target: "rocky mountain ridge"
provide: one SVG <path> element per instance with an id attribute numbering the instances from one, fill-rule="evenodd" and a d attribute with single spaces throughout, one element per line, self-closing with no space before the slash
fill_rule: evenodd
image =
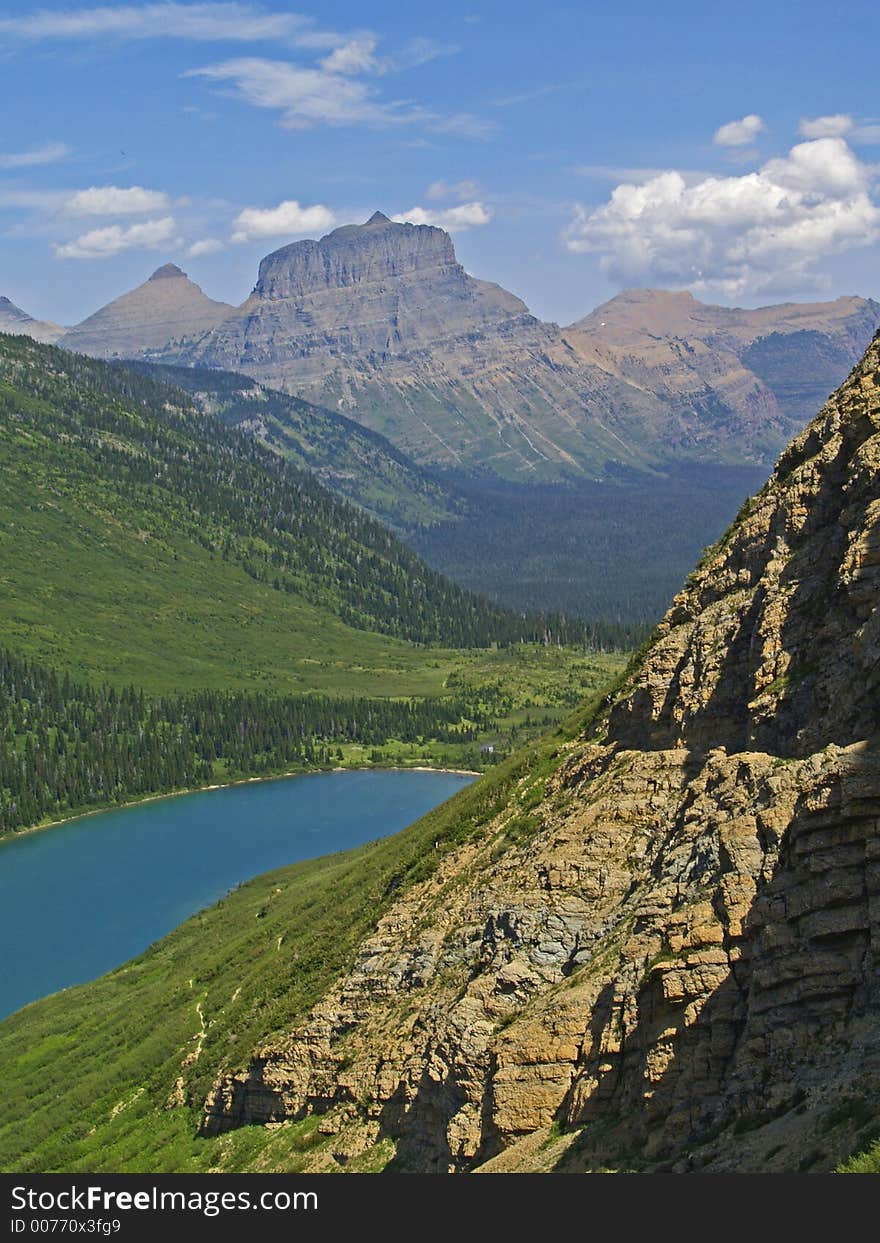
<path id="1" fill-rule="evenodd" d="M 12 335 L 26 335 L 42 343 L 54 343 L 65 330 L 60 326 L 50 322 L 37 320 L 13 303 L 9 298 L 0 296 L 0 332 Z"/>
<path id="2" fill-rule="evenodd" d="M 778 448 L 802 427 L 810 412 L 820 406 L 862 354 L 880 320 L 880 303 L 853 297 L 841 297 L 832 302 L 775 305 L 751 310 L 705 305 L 686 292 L 631 290 L 620 294 L 565 330 L 566 340 L 583 361 L 633 385 L 647 387 L 671 408 L 667 433 L 671 445 L 710 452 L 721 433 L 744 434 L 749 442 Z"/>
<path id="3" fill-rule="evenodd" d="M 492 283 L 474 278 L 457 262 L 451 236 L 437 227 L 395 223 L 378 211 L 363 225 L 345 225 L 322 238 L 285 245 L 262 260 L 255 289 L 239 308 L 211 301 L 172 264 L 63 335 L 61 345 L 103 357 L 130 357 L 243 372 L 259 382 L 341 412 L 381 433 L 421 464 L 488 470 L 512 479 L 556 479 L 581 475 L 602 477 L 609 462 L 652 470 L 671 458 L 767 464 L 863 352 L 880 319 L 880 304 L 862 299 L 746 311 L 701 305 L 687 294 L 629 290 L 567 329 L 536 319 L 521 300 Z"/>
<path id="4" fill-rule="evenodd" d="M 631 672 L 572 739 L 523 761 L 485 822 L 444 853 L 428 878 L 402 891 L 360 946 L 353 964 L 297 1027 L 265 1043 L 216 1080 L 203 1109 L 205 1134 L 320 1115 L 319 1131 L 333 1141 L 312 1160 L 312 1169 L 338 1168 L 375 1150 L 391 1168 L 445 1171 L 645 1169 L 814 1170 L 830 1168 L 880 1134 L 880 766 L 877 741 L 880 668 L 880 335 L 858 368 L 781 457 L 770 480 L 692 575 Z"/>

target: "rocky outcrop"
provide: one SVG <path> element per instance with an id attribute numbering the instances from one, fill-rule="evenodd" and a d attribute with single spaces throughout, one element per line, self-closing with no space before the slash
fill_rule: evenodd
<path id="1" fill-rule="evenodd" d="M 146 282 L 111 302 L 74 327 L 67 330 L 56 341 L 66 349 L 102 358 L 147 358 L 180 348 L 186 339 L 200 336 L 221 322 L 233 308 L 227 304 L 213 301 L 174 264 L 167 263 L 156 270 Z"/>
<path id="2" fill-rule="evenodd" d="M 15 335 L 26 335 L 39 342 L 50 344 L 55 343 L 64 331 L 61 326 L 47 321 L 38 321 L 17 306 L 8 297 L 0 297 L 0 333 Z"/>
<path id="3" fill-rule="evenodd" d="M 361 946 L 355 964 L 297 1029 L 270 1041 L 217 1080 L 204 1107 L 206 1132 L 319 1114 L 339 1163 L 375 1145 L 394 1143 L 393 1168 L 442 1171 L 524 1169 L 819 1169 L 832 1167 L 880 1129 L 880 755 L 878 751 L 880 508 L 880 336 L 855 372 L 781 458 L 768 484 L 694 573 L 631 674 L 583 734 L 533 758 L 512 781 L 506 805 L 465 845 L 449 850 L 429 879 L 402 893 Z"/>

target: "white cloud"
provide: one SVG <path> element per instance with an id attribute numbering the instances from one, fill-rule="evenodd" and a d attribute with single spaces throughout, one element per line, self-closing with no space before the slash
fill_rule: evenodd
<path id="1" fill-rule="evenodd" d="M 48 142 L 39 147 L 32 148 L 26 151 L 14 153 L 0 153 L 0 169 L 15 169 L 45 165 L 57 162 L 69 154 L 70 150 L 66 144 L 59 142 Z"/>
<path id="2" fill-rule="evenodd" d="M 444 115 L 433 112 L 409 100 L 384 100 L 379 98 L 374 80 L 363 76 L 364 47 L 357 52 L 351 44 L 342 49 L 335 70 L 327 67 L 334 63 L 331 55 L 315 67 L 257 57 L 239 57 L 188 71 L 184 76 L 231 84 L 234 94 L 246 103 L 280 113 L 280 123 L 287 129 L 302 130 L 321 126 L 371 126 L 377 128 L 403 124 L 418 124 L 430 130 L 480 137 L 489 129 L 486 123 L 468 113 Z M 384 62 L 371 73 L 385 72 L 390 62 Z M 354 65 L 359 56 L 363 67 L 357 72 Z M 345 73 L 340 70 L 339 63 L 345 66 Z"/>
<path id="3" fill-rule="evenodd" d="M 264 238 L 283 236 L 302 236 L 324 232 L 333 227 L 335 219 L 331 210 L 321 204 L 303 207 L 295 200 L 287 200 L 270 209 L 247 208 L 241 211 L 235 221 L 233 233 L 230 240 L 236 244 Z"/>
<path id="4" fill-rule="evenodd" d="M 370 33 L 364 33 L 353 37 L 336 48 L 319 63 L 326 72 L 347 75 L 352 74 L 377 72 L 381 67 L 375 56 L 378 39 Z"/>
<path id="5" fill-rule="evenodd" d="M 799 125 L 799 132 L 805 137 L 813 139 L 824 137 L 846 137 L 851 144 L 880 145 L 880 125 L 875 121 L 858 122 L 849 114 L 833 114 L 814 118 L 802 118 Z"/>
<path id="6" fill-rule="evenodd" d="M 606 203 L 594 210 L 579 206 L 563 238 L 569 251 L 601 254 L 601 270 L 621 284 L 650 283 L 719 292 L 728 297 L 816 287 L 814 265 L 824 256 L 871 243 L 880 237 L 880 209 L 872 197 L 871 168 L 860 162 L 843 139 L 831 137 L 797 144 L 784 158 L 771 159 L 756 171 L 737 176 L 708 176 L 692 185 L 677 171 L 664 171 L 640 185 L 625 183 L 617 186 Z"/>
<path id="7" fill-rule="evenodd" d="M 445 209 L 426 209 L 418 205 L 391 218 L 396 222 L 420 225 L 434 225 L 452 232 L 465 230 L 490 223 L 493 211 L 479 202 L 472 202 Z"/>
<path id="8" fill-rule="evenodd" d="M 165 192 L 150 190 L 137 186 L 123 188 L 112 186 L 86 188 L 76 192 L 66 200 L 65 207 L 66 214 L 88 216 L 142 214 L 165 209 L 170 206 L 170 198 Z"/>
<path id="9" fill-rule="evenodd" d="M 413 69 L 440 57 L 456 54 L 461 50 L 458 45 L 441 43 L 435 40 L 423 37 L 412 38 L 394 53 L 377 56 L 379 38 L 371 31 L 362 31 L 351 35 L 318 63 L 326 72 L 350 75 L 363 73 L 372 74 L 383 74 Z"/>
<path id="10" fill-rule="evenodd" d="M 456 183 L 448 183 L 441 179 L 430 184 L 426 192 L 426 197 L 432 201 L 447 199 L 452 199 L 462 202 L 474 199 L 480 192 L 479 184 L 472 180 L 463 180 Z"/>
<path id="11" fill-rule="evenodd" d="M 126 227 L 117 224 L 93 230 L 64 244 L 55 244 L 53 248 L 57 257 L 64 259 L 95 259 L 111 257 L 131 249 L 152 249 L 163 246 L 175 241 L 176 233 L 176 224 L 173 217 L 168 216 Z"/>
<path id="12" fill-rule="evenodd" d="M 185 76 L 202 77 L 212 81 L 231 82 L 239 98 L 255 106 L 280 111 L 282 126 L 293 129 L 307 129 L 318 125 L 387 124 L 400 114 L 395 106 L 376 102 L 368 85 L 349 76 L 285 62 L 249 57 L 237 58 L 191 71 Z"/>
<path id="13" fill-rule="evenodd" d="M 398 71 L 416 68 L 438 58 L 457 54 L 461 50 L 459 45 L 444 43 L 425 37 L 416 37 L 411 39 L 396 53 L 390 58 L 389 66 Z"/>
<path id="14" fill-rule="evenodd" d="M 758 134 L 766 129 L 765 123 L 761 117 L 755 114 L 750 114 L 740 119 L 723 125 L 714 133 L 713 142 L 717 145 L 727 147 L 735 147 L 744 146 L 754 141 Z"/>
<path id="15" fill-rule="evenodd" d="M 799 134 L 808 139 L 816 139 L 828 137 L 842 137 L 848 134 L 854 127 L 853 118 L 847 114 L 832 114 L 811 119 L 803 117 L 799 124 Z"/>
<path id="16" fill-rule="evenodd" d="M 219 239 L 208 237 L 194 242 L 188 247 L 187 254 L 190 257 L 198 257 L 204 255 L 213 253 L 225 249 L 225 243 Z"/>
<path id="17" fill-rule="evenodd" d="M 597 180 L 612 182 L 623 182 L 641 184 L 651 180 L 666 170 L 656 167 L 639 167 L 620 165 L 592 164 L 574 165 L 571 171 L 580 176 Z M 681 170 L 681 174 L 689 184 L 699 180 L 710 174 L 704 172 Z"/>
<path id="18" fill-rule="evenodd" d="M 26 40 L 91 39 L 104 36 L 132 40 L 170 37 L 198 41 L 282 41 L 302 46 L 328 47 L 343 41 L 340 35 L 318 30 L 312 19 L 299 14 L 271 13 L 261 6 L 237 3 L 206 3 L 182 4 L 172 3 L 104 6 L 79 9 L 41 10 L 24 16 L 0 18 L 0 33 Z"/>

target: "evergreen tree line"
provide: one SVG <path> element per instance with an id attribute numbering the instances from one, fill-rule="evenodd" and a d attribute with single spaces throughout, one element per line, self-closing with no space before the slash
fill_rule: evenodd
<path id="1" fill-rule="evenodd" d="M 194 539 L 211 552 L 236 562 L 254 579 L 334 611 L 347 625 L 421 643 L 457 647 L 485 647 L 523 642 L 592 644 L 588 625 L 566 615 L 516 612 L 455 584 L 429 567 L 391 532 L 354 505 L 334 495 L 307 472 L 294 467 L 253 438 L 198 410 L 189 395 L 138 374 L 20 338 L 0 337 L 0 373 L 14 386 L 0 385 L 0 417 L 40 432 L 57 451 L 46 448 L 43 466 L 60 483 L 82 477 L 113 506 L 121 495 L 129 512 L 157 535 Z"/>
<path id="2" fill-rule="evenodd" d="M 340 743 L 379 746 L 393 738 L 403 742 L 471 742 L 493 725 L 488 706 L 466 698 L 398 701 L 312 695 L 274 697 L 262 693 L 202 691 L 150 700 L 137 688 L 92 687 L 6 650 L 0 652 L 0 834 L 29 826 L 57 814 L 210 783 L 220 772 L 228 779 L 272 773 L 284 769 L 317 769 L 341 759 Z"/>

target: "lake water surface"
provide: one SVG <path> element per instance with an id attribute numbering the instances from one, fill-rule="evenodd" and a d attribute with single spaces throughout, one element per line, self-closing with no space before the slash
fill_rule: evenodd
<path id="1" fill-rule="evenodd" d="M 0 1017 L 58 989 L 90 980 L 135 956 L 201 908 L 212 903 L 244 880 L 279 866 L 355 846 L 398 831 L 470 783 L 471 777 L 441 772 L 369 771 L 312 774 L 194 793 L 76 819 L 58 827 L 0 842 Z"/>

